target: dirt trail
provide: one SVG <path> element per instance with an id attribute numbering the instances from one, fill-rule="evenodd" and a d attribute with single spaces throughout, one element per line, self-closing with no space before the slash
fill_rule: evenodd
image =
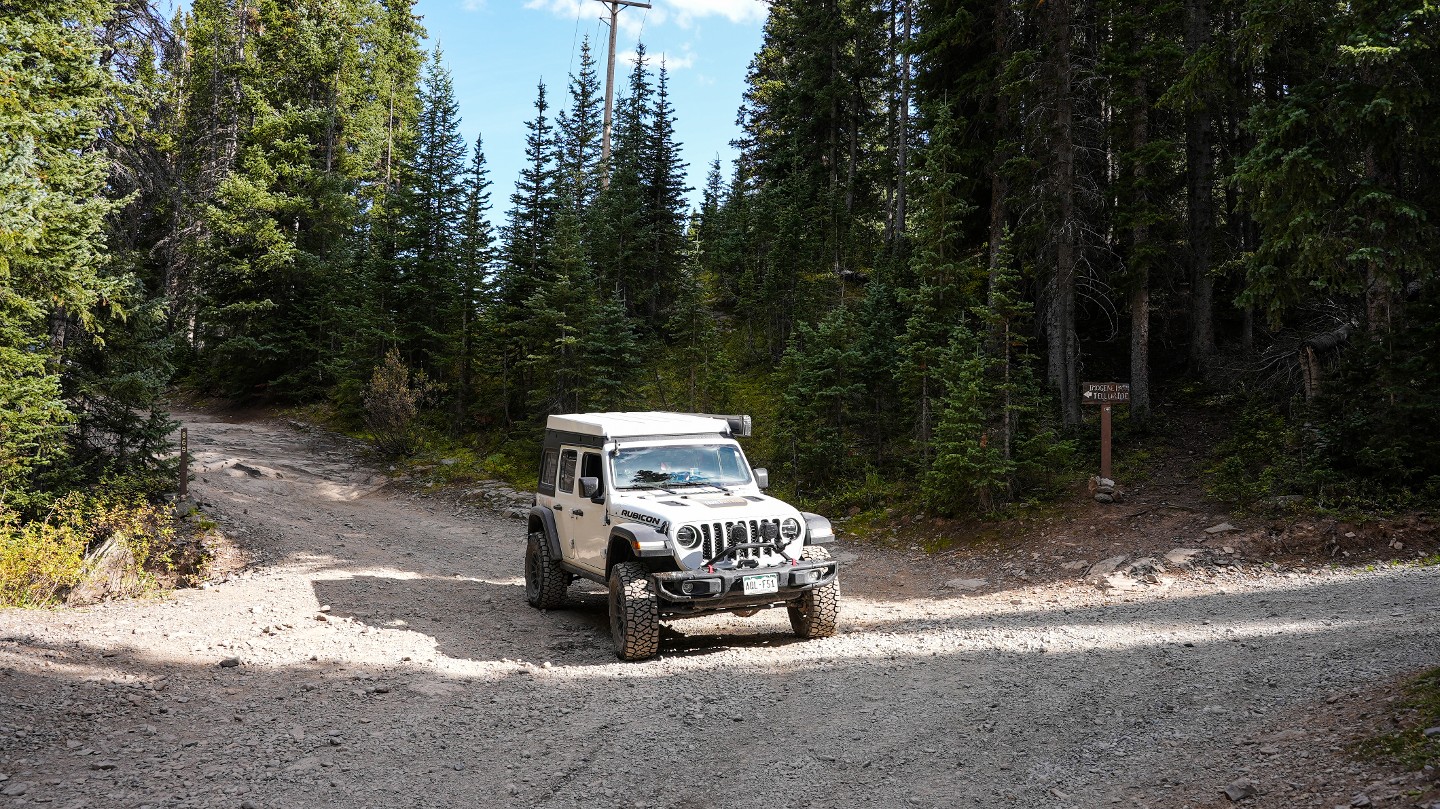
<path id="1" fill-rule="evenodd" d="M 342 441 L 280 424 L 184 413 L 201 471 L 194 494 L 250 556 L 250 565 L 221 584 L 155 599 L 52 612 L 0 611 L 0 807 L 415 807 L 490 806 L 683 807 L 1224 806 L 1224 788 L 1247 779 L 1258 792 L 1246 805 L 1278 807 L 1346 805 L 1362 789 L 1376 806 L 1413 806 L 1398 794 L 1435 776 L 1388 783 L 1340 758 L 1325 733 L 1327 707 L 1362 700 L 1374 683 L 1437 661 L 1440 569 L 1390 568 L 1367 572 L 1182 575 L 1121 592 L 1082 582 L 1004 583 L 966 594 L 943 584 L 967 570 L 960 562 L 843 543 L 843 632 L 826 641 L 794 641 L 781 611 L 749 618 L 678 621 L 666 631 L 659 660 L 619 664 L 610 649 L 602 597 L 577 583 L 572 608 L 545 614 L 525 606 L 520 572 L 523 524 L 485 510 L 389 485 Z"/>

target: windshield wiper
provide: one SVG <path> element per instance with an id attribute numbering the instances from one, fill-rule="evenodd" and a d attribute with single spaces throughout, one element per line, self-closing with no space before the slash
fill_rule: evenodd
<path id="1" fill-rule="evenodd" d="M 715 488 L 726 494 L 731 494 L 730 487 L 714 482 L 706 481 L 683 481 L 670 484 L 677 487 L 686 486 L 699 486 Z"/>
<path id="2" fill-rule="evenodd" d="M 666 485 L 655 483 L 637 483 L 629 486 L 617 487 L 624 490 L 636 490 L 640 489 L 649 490 L 658 490 L 671 494 L 676 493 Z"/>

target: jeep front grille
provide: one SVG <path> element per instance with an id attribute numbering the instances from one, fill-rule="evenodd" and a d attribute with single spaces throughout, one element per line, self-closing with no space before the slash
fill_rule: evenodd
<path id="1" fill-rule="evenodd" d="M 762 526 L 768 523 L 773 525 L 773 535 L 779 537 L 780 518 L 755 520 L 702 523 L 695 526 L 701 533 L 703 559 L 712 559 L 727 548 L 738 544 L 761 543 L 766 541 L 762 535 Z M 772 551 L 756 548 L 744 548 L 725 558 L 733 560 L 754 559 L 767 566 L 778 562 L 780 557 Z"/>

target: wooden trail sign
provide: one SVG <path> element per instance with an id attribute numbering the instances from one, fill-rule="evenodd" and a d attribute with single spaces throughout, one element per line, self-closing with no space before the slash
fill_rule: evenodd
<path id="1" fill-rule="evenodd" d="M 1113 403 L 1128 403 L 1130 399 L 1130 384 L 1110 382 L 1105 383 L 1085 382 L 1082 387 L 1082 403 L 1098 405 Z"/>
<path id="2" fill-rule="evenodd" d="M 1081 396 L 1083 404 L 1101 405 L 1101 465 L 1100 478 L 1108 480 L 1112 479 L 1111 449 L 1112 445 L 1112 405 L 1116 403 L 1128 403 L 1130 399 L 1130 383 L 1106 382 L 1084 382 L 1082 386 Z"/>

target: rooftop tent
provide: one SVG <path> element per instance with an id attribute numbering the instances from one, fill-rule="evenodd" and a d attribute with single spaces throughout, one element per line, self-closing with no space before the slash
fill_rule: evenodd
<path id="1" fill-rule="evenodd" d="M 551 415 L 547 422 L 547 429 L 581 435 L 614 438 L 665 435 L 683 436 L 688 435 L 729 435 L 737 437 L 750 436 L 750 416 L 719 416 L 665 412 L 628 412 L 624 413 L 594 413 Z"/>

